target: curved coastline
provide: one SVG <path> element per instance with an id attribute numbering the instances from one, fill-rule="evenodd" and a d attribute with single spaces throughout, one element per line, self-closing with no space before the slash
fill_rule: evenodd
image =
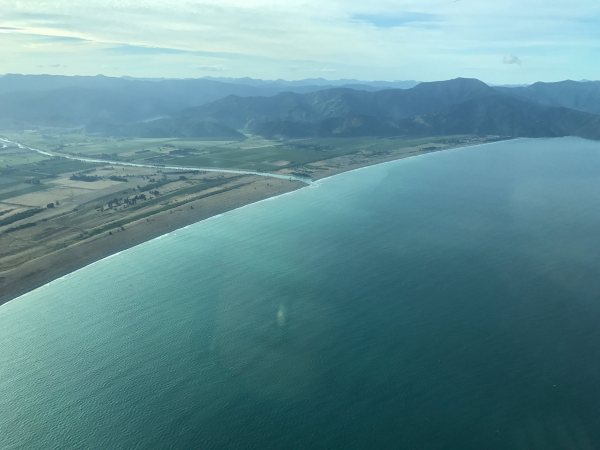
<path id="1" fill-rule="evenodd" d="M 495 144 L 504 143 L 509 141 L 516 142 L 529 139 L 530 138 L 510 138 L 512 139 L 507 139 L 470 145 L 463 145 L 456 147 L 450 147 L 442 149 L 404 156 L 399 158 L 381 161 L 376 161 L 371 164 L 366 164 L 330 175 L 320 178 L 315 178 L 309 185 L 314 185 L 326 180 L 345 174 L 367 169 L 371 167 L 376 166 L 393 163 L 399 161 L 408 159 L 421 158 L 428 156 L 433 156 L 439 153 L 444 152 L 444 153 L 448 152 L 474 148 L 493 145 Z"/>
<path id="2" fill-rule="evenodd" d="M 161 238 L 204 221 L 220 218 L 226 214 L 267 201 L 271 201 L 310 187 L 317 187 L 323 182 L 338 176 L 380 165 L 395 163 L 402 160 L 415 158 L 452 150 L 460 150 L 490 145 L 507 141 L 503 140 L 465 145 L 403 156 L 389 160 L 375 161 L 319 178 L 309 180 L 277 174 L 272 174 L 247 171 L 249 172 L 224 169 L 228 173 L 235 173 L 275 178 L 275 179 L 300 182 L 301 186 L 231 207 L 199 219 L 172 227 L 165 227 L 159 234 L 151 233 L 145 238 L 140 240 L 134 240 L 129 244 L 118 245 L 114 248 L 101 248 L 93 253 L 97 256 L 90 258 L 77 258 L 61 270 L 43 274 L 33 271 L 23 278 L 19 286 L 12 286 L 0 293 L 0 308 L 5 304 L 15 301 L 31 292 L 41 288 L 90 266 L 135 248 L 141 245 Z M 94 244 L 94 242 L 84 241 L 53 253 L 41 256 L 27 263 L 44 267 L 45 260 L 59 259 L 64 252 L 74 251 L 74 247 Z M 19 144 L 2 138 L 3 141 L 18 145 L 22 148 L 55 157 L 68 157 L 65 155 L 53 154 Z M 83 158 L 79 160 L 90 162 L 98 162 L 117 165 L 136 165 L 132 163 L 131 164 Z M 178 167 L 178 166 L 163 168 L 185 170 L 208 170 L 203 168 Z M 211 168 L 207 171 L 220 172 L 220 169 Z M 521 140 L 525 138 L 510 139 L 514 141 Z M 70 159 L 79 159 L 72 156 Z"/>

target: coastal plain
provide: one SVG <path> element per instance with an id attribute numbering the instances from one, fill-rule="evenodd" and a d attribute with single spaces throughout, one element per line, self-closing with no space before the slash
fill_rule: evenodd
<path id="1" fill-rule="evenodd" d="M 68 131 L 38 131 L 12 132 L 0 132 L 3 141 L 0 146 L 0 304 L 92 262 L 182 227 L 244 205 L 301 188 L 308 182 L 364 166 L 446 149 L 498 140 L 499 137 L 454 136 L 430 138 L 319 138 L 278 140 L 252 136 L 239 140 L 109 138 Z M 250 174 L 208 171 L 203 169 L 243 170 L 257 172 Z M 85 162 L 76 158 L 104 161 L 95 163 Z M 127 166 L 137 163 L 145 167 Z"/>

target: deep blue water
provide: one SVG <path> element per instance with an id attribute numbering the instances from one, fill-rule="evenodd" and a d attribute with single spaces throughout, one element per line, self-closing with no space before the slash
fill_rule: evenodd
<path id="1" fill-rule="evenodd" d="M 246 207 L 183 229 L 94 264 L 0 307 L 0 448 L 125 448 L 338 449 L 371 448 L 434 449 L 600 449 L 600 143 L 568 138 L 513 141 L 437 153 L 342 174 L 288 195 Z"/>

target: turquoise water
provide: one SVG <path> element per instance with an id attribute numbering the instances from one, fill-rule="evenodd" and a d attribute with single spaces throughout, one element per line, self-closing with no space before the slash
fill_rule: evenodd
<path id="1" fill-rule="evenodd" d="M 0 448 L 204 448 L 266 448 L 547 449 L 600 449 L 600 143 L 568 138 L 514 141 L 432 154 L 342 174 L 283 197 L 246 207 L 183 229 L 94 264 L 0 307 Z"/>

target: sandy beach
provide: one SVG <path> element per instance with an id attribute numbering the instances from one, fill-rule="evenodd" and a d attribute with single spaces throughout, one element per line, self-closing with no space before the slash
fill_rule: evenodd
<path id="1" fill-rule="evenodd" d="M 26 261 L 16 267 L 0 273 L 0 305 L 60 277 L 103 258 L 183 227 L 239 207 L 301 188 L 303 183 L 249 176 L 245 177 L 248 183 L 241 187 L 212 195 L 186 203 L 185 205 L 154 214 L 148 218 L 129 223 L 124 230 L 111 234 L 101 234 L 50 253 L 45 253 L 45 247 L 41 247 Z"/>
<path id="2" fill-rule="evenodd" d="M 0 259 L 0 305 L 60 277 L 101 259 L 180 228 L 242 206 L 305 187 L 305 183 L 284 179 L 250 175 L 231 176 L 230 181 L 220 188 L 209 189 L 194 197 L 183 197 L 183 201 L 156 211 L 149 211 L 137 220 L 135 214 L 124 215 L 125 227 L 79 239 L 57 235 L 44 242 L 36 242 L 36 246 L 23 253 L 16 259 L 3 255 Z M 400 152 L 376 155 L 359 153 L 332 158 L 307 165 L 303 169 L 305 174 L 315 181 L 355 169 L 466 145 L 461 145 L 449 145 L 425 151 L 421 148 L 405 148 Z M 474 145 L 485 143 L 486 138 L 467 144 Z M 279 175 L 292 174 L 288 171 L 280 170 Z"/>

